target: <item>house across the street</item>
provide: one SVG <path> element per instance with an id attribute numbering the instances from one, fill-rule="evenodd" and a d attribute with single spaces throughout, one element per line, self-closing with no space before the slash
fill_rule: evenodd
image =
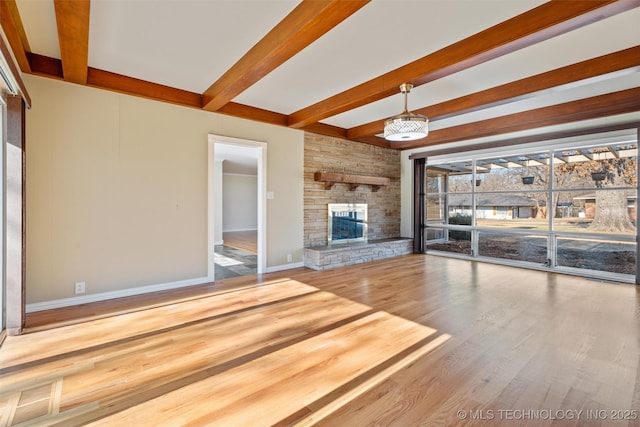
<path id="1" fill-rule="evenodd" d="M 538 212 L 539 206 L 539 202 L 533 198 L 511 194 L 505 195 L 491 194 L 485 195 L 478 195 L 476 203 L 476 217 L 486 219 L 520 219 L 535 218 Z M 472 209 L 472 202 L 470 194 L 454 194 L 449 196 L 449 215 L 471 215 Z"/>

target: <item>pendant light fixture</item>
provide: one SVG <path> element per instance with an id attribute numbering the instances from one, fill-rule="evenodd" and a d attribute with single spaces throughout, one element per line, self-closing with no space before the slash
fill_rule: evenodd
<path id="1" fill-rule="evenodd" d="M 408 94 L 413 87 L 411 83 L 404 83 L 400 85 L 400 90 L 404 95 L 404 111 L 400 114 L 385 120 L 384 131 L 384 139 L 391 141 L 410 141 L 425 138 L 428 134 L 428 118 L 423 115 L 409 113 L 407 106 L 407 100 Z"/>

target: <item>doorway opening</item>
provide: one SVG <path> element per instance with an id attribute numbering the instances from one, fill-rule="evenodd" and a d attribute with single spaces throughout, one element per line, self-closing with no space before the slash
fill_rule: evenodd
<path id="1" fill-rule="evenodd" d="M 266 143 L 216 135 L 209 135 L 208 160 L 208 230 L 208 276 L 211 281 L 253 274 L 264 273 L 266 256 Z"/>

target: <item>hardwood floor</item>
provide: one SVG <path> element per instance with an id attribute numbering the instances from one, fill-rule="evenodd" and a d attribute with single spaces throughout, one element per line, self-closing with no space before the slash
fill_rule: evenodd
<path id="1" fill-rule="evenodd" d="M 253 254 L 257 254 L 257 231 L 247 231 L 225 232 L 223 233 L 223 237 L 224 245 L 233 248 L 241 250 Z"/>
<path id="2" fill-rule="evenodd" d="M 596 425 L 637 426 L 640 408 L 640 287 L 599 282 L 568 276 L 431 256 L 412 255 L 326 271 L 299 269 L 234 279 L 166 293 L 86 305 L 82 307 L 29 314 L 27 335 L 7 338 L 0 350 L 0 425 L 78 425 L 139 426 L 190 425 L 240 426 L 297 425 L 344 426 L 389 425 L 397 426 L 472 425 Z M 615 415 L 628 419 L 614 422 Z"/>

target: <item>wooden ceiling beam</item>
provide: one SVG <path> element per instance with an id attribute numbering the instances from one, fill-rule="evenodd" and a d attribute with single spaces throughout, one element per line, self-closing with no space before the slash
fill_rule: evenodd
<path id="1" fill-rule="evenodd" d="M 59 80 L 63 79 L 62 63 L 61 60 L 33 53 L 28 53 L 27 56 L 30 67 L 30 74 L 46 77 Z"/>
<path id="2" fill-rule="evenodd" d="M 203 93 L 203 109 L 210 111 L 216 111 L 220 109 L 249 87 L 258 81 L 357 11 L 371 0 L 353 0 L 349 1 L 337 0 L 304 0 L 222 76 Z"/>
<path id="3" fill-rule="evenodd" d="M 2 0 L 3 3 L 6 3 L 7 8 L 6 11 L 8 12 L 12 19 L 25 52 L 31 52 L 31 50 L 26 33 L 21 18 L 17 4 L 15 0 Z"/>
<path id="4" fill-rule="evenodd" d="M 406 81 L 418 86 L 455 73 L 592 23 L 639 6 L 638 0 L 605 0 L 591 1 L 550 1 L 529 11 L 494 26 L 394 70 L 293 113 L 289 117 L 289 126 L 298 128 L 399 93 L 398 86 Z"/>
<path id="5" fill-rule="evenodd" d="M 301 129 L 308 132 L 315 133 L 327 136 L 331 136 L 344 139 L 347 139 L 347 129 L 340 127 L 326 124 L 322 123 L 315 123 Z M 285 120 L 286 123 L 286 117 Z"/>
<path id="6" fill-rule="evenodd" d="M 640 129 L 640 122 L 623 123 L 603 126 L 602 125 L 566 130 L 548 132 L 525 136 L 498 140 L 494 140 L 477 144 L 463 148 L 459 147 L 448 147 L 433 149 L 429 149 L 425 151 L 411 154 L 408 159 L 424 158 L 433 156 L 446 155 L 454 153 L 459 153 L 463 151 L 493 149 L 527 144 L 543 140 L 552 140 L 582 136 L 636 128 Z"/>
<path id="7" fill-rule="evenodd" d="M 359 142 L 382 147 L 389 148 L 396 148 L 386 140 L 383 138 L 375 136 L 371 135 L 373 136 L 366 136 L 355 139 L 349 138 L 345 138 L 348 139 L 353 140 Z"/>
<path id="8" fill-rule="evenodd" d="M 356 141 L 382 147 L 402 149 L 433 146 L 446 143 L 486 136 L 498 135 L 511 132 L 562 123 L 636 111 L 640 111 L 640 88 L 629 90 L 520 113 L 479 122 L 432 131 L 426 139 L 411 142 L 390 144 L 382 138 L 374 136 L 362 136 Z M 200 108 L 202 95 L 96 69 L 89 68 L 87 85 L 98 88 L 194 108 Z M 219 113 L 281 126 L 287 126 L 287 116 L 285 115 L 236 103 L 228 103 Z M 28 57 L 32 74 L 61 80 L 63 76 L 61 60 L 35 54 L 29 52 Z M 348 139 L 346 129 L 319 123 L 303 128 L 307 131 L 329 136 Z"/>
<path id="9" fill-rule="evenodd" d="M 326 136 L 344 139 L 349 139 L 347 136 L 347 129 L 340 127 L 322 123 L 314 123 L 301 129 L 305 131 Z M 387 148 L 392 148 L 387 140 L 373 136 L 359 139 L 352 141 L 360 142 L 365 144 Z M 285 117 L 285 124 L 286 122 L 286 115 Z"/>
<path id="10" fill-rule="evenodd" d="M 30 50 L 29 44 L 26 35 L 15 0 L 0 0 L 0 23 L 16 60 L 22 72 L 30 72 L 30 66 L 27 58 L 27 54 Z"/>
<path id="11" fill-rule="evenodd" d="M 417 114 L 423 114 L 433 121 L 521 100 L 561 86 L 599 77 L 609 74 L 640 67 L 640 45 L 630 48 L 536 75 L 437 104 L 412 111 Z M 347 138 L 358 140 L 362 138 L 382 133 L 383 129 L 384 118 L 372 122 L 348 129 Z"/>
<path id="12" fill-rule="evenodd" d="M 74 83 L 84 84 L 87 82 L 88 68 L 88 53 L 89 33 L 90 11 L 90 0 L 54 0 L 55 11 L 64 79 Z"/>
<path id="13" fill-rule="evenodd" d="M 89 67 L 87 71 L 87 76 L 86 85 L 93 87 L 155 100 L 199 109 L 201 100 L 200 94 L 187 91 L 118 74 L 102 70 Z"/>
<path id="14" fill-rule="evenodd" d="M 287 117 L 283 114 L 246 105 L 232 102 L 230 102 L 216 112 L 240 118 L 242 118 L 262 122 L 282 126 L 286 126 Z"/>
<path id="15" fill-rule="evenodd" d="M 428 137 L 422 140 L 407 142 L 394 143 L 395 148 L 404 149 L 435 146 L 442 144 L 479 138 L 506 134 L 514 132 L 573 122 L 598 118 L 614 115 L 640 111 L 640 88 L 634 88 L 556 105 L 530 110 L 490 119 L 460 125 L 432 131 Z"/>
<path id="16" fill-rule="evenodd" d="M 21 77 L 20 66 L 14 58 L 15 57 L 12 53 L 12 49 L 10 45 L 5 42 L 4 38 L 0 37 L 0 56 L 5 58 L 8 69 L 6 72 L 11 74 L 13 77 L 17 86 L 12 88 L 12 93 L 20 94 L 27 108 L 31 108 L 31 98 Z"/>
<path id="17" fill-rule="evenodd" d="M 89 67 L 87 81 L 84 85 L 115 92 L 193 108 L 200 109 L 202 103 L 200 94 L 150 82 L 106 71 Z M 282 126 L 286 126 L 286 115 L 235 103 L 228 103 L 219 113 L 230 115 L 241 118 Z M 28 56 L 32 70 L 31 74 L 55 79 L 63 80 L 62 60 L 41 55 L 30 53 Z M 342 133 L 346 135 L 346 129 L 342 129 Z"/>
<path id="18" fill-rule="evenodd" d="M 201 101 L 200 94 L 186 91 L 102 70 L 89 67 L 87 71 L 87 79 L 83 85 L 139 97 L 195 108 L 200 108 Z M 28 56 L 32 70 L 31 74 L 54 79 L 64 80 L 62 60 L 41 55 L 30 53 Z"/>

